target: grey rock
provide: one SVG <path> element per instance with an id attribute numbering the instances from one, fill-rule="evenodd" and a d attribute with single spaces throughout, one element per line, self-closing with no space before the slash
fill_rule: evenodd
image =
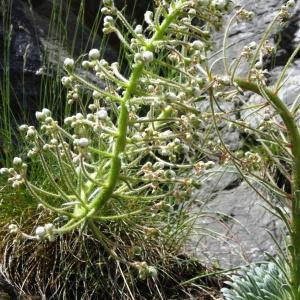
<path id="1" fill-rule="evenodd" d="M 195 205 L 191 212 L 195 217 L 193 233 L 189 236 L 189 240 L 186 245 L 186 250 L 189 254 L 201 259 L 210 264 L 214 264 L 224 268 L 242 265 L 255 261 L 266 259 L 265 252 L 272 254 L 276 252 L 274 243 L 267 231 L 271 232 L 279 243 L 283 245 L 282 239 L 283 224 L 262 206 L 266 205 L 261 198 L 253 192 L 253 190 L 244 183 L 237 187 L 228 191 L 224 191 L 217 193 L 215 198 L 209 200 L 203 210 L 200 206 Z M 199 204 L 204 199 L 198 198 Z"/>
<path id="2" fill-rule="evenodd" d="M 32 113 L 36 110 L 37 99 L 39 95 L 39 90 L 40 78 L 34 74 L 40 67 L 42 63 L 42 51 L 41 44 L 38 38 L 36 38 L 33 22 L 28 18 L 26 5 L 22 1 L 14 0 L 12 5 L 11 22 L 11 35 L 9 53 L 10 60 L 9 65 L 10 79 L 12 83 L 11 96 L 11 106 L 14 110 L 15 115 L 19 120 L 21 116 L 20 106 L 22 108 L 24 114 Z M 1 20 L 0 25 L 0 40 L 4 41 L 10 26 L 2 27 L 3 23 Z M 5 54 L 4 43 L 0 42 L 0 64 L 3 65 L 3 52 Z M 3 75 L 3 68 L 0 68 L 0 79 Z M 6 4 L 2 1 L 3 11 L 8 4 Z M 0 18 L 3 19 L 2 12 Z"/>
<path id="3" fill-rule="evenodd" d="M 218 128 L 223 138 L 223 140 L 230 150 L 234 151 L 240 148 L 242 144 L 242 139 L 241 141 L 240 133 L 238 129 L 230 128 L 228 121 L 222 121 L 217 123 Z M 235 103 L 231 102 L 218 101 L 218 106 L 214 106 L 215 113 L 221 112 L 227 112 L 226 118 L 229 120 L 236 121 L 238 117 L 236 113 L 229 113 L 235 109 Z M 207 124 L 211 124 L 212 127 L 210 129 L 211 133 L 210 135 L 210 139 L 216 142 L 219 140 L 216 130 L 213 123 L 212 117 L 209 121 L 206 121 Z M 200 102 L 198 107 L 199 111 L 204 112 L 211 112 L 211 109 L 209 101 Z M 209 128 L 205 127 L 202 130 L 205 137 L 205 131 Z"/>
<path id="4" fill-rule="evenodd" d="M 245 45 L 246 45 L 253 41 L 258 42 L 262 37 L 265 31 L 268 26 L 272 21 L 277 12 L 285 1 L 279 0 L 267 0 L 263 1 L 249 0 L 239 0 L 234 2 L 237 4 L 235 5 L 243 7 L 249 11 L 253 11 L 255 15 L 253 21 L 246 23 L 241 23 L 233 25 L 230 29 L 229 35 L 227 43 L 228 47 L 227 54 L 229 65 L 233 59 L 239 56 L 243 49 Z M 216 45 L 216 49 L 219 50 L 222 45 L 224 33 L 224 29 L 219 33 L 217 33 L 215 37 Z M 241 76 L 247 74 L 248 68 L 248 63 L 242 63 L 239 68 L 238 73 Z M 215 64 L 215 72 L 222 74 L 224 69 L 222 62 Z M 219 54 L 212 59 L 214 60 L 220 57 Z M 227 23 L 228 23 L 230 16 L 228 16 Z M 272 35 L 271 40 L 275 37 Z M 278 28 L 277 31 L 278 34 Z"/>
<path id="5" fill-rule="evenodd" d="M 300 60 L 296 60 L 293 64 L 290 65 L 282 82 L 284 83 L 280 89 L 278 93 L 279 98 L 290 108 L 294 105 L 299 104 L 300 88 L 299 84 L 300 80 Z M 241 119 L 247 122 L 250 126 L 254 128 L 258 128 L 262 123 L 264 121 L 265 113 L 275 114 L 274 109 L 270 106 L 262 108 L 246 109 L 246 108 L 257 105 L 266 103 L 266 100 L 259 96 L 260 95 L 252 94 L 247 101 L 247 103 L 242 106 L 245 110 L 241 112 Z M 284 67 L 277 67 L 270 71 L 269 88 L 274 88 L 277 81 Z M 277 118 L 279 121 L 280 119 L 278 116 Z"/>
<path id="6" fill-rule="evenodd" d="M 285 103 L 288 107 L 291 107 L 299 96 L 300 92 L 300 88 L 299 84 L 300 80 L 300 72 L 299 74 L 300 66 L 300 62 L 299 60 L 290 66 L 286 74 L 286 76 L 284 80 L 284 84 L 280 90 L 279 91 L 278 95 Z M 275 69 L 273 73 L 275 73 L 273 77 L 277 79 L 279 74 L 280 74 L 282 70 L 280 68 L 279 70 Z"/>
<path id="7" fill-rule="evenodd" d="M 241 113 L 241 120 L 245 121 L 249 126 L 256 129 L 257 128 L 263 123 L 265 114 L 269 109 L 270 108 L 262 107 L 263 108 L 259 107 L 256 106 L 262 105 L 266 102 L 261 96 L 254 94 L 252 94 L 246 104 L 241 107 L 244 109 Z M 248 108 L 250 107 L 256 107 L 254 108 Z"/>
<path id="8" fill-rule="evenodd" d="M 238 172 L 232 168 L 222 167 L 217 165 L 211 169 L 205 171 L 201 178 L 201 188 L 195 191 L 192 198 L 200 200 L 199 205 L 203 205 L 203 201 L 207 201 L 215 197 L 218 192 L 231 189 L 236 186 L 240 184 L 240 176 Z"/>

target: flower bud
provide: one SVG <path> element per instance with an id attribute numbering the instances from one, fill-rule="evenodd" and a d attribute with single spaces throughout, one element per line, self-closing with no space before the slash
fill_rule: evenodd
<path id="1" fill-rule="evenodd" d="M 94 99 L 100 99 L 101 98 L 101 94 L 97 91 L 93 91 L 93 94 L 92 95 Z"/>
<path id="2" fill-rule="evenodd" d="M 8 168 L 0 168 L 0 175 L 5 175 L 9 173 Z"/>
<path id="3" fill-rule="evenodd" d="M 68 87 L 70 87 L 72 82 L 72 81 L 70 77 L 65 76 L 63 77 L 62 77 L 61 81 L 63 86 Z"/>
<path id="4" fill-rule="evenodd" d="M 35 233 L 38 237 L 39 238 L 43 238 L 45 236 L 46 232 L 45 227 L 41 226 L 38 226 L 35 231 Z"/>
<path id="5" fill-rule="evenodd" d="M 96 114 L 97 118 L 101 120 L 105 120 L 107 118 L 108 114 L 106 110 L 104 109 L 99 110 Z"/>
<path id="6" fill-rule="evenodd" d="M 29 130 L 28 129 L 28 125 L 24 124 L 23 124 L 19 126 L 19 130 L 22 132 Z"/>
<path id="7" fill-rule="evenodd" d="M 98 49 L 93 49 L 89 51 L 89 59 L 92 60 L 96 60 L 100 58 L 100 53 Z"/>
<path id="8" fill-rule="evenodd" d="M 142 25 L 137 25 L 134 30 L 136 34 L 142 34 L 143 33 L 143 29 Z"/>
<path id="9" fill-rule="evenodd" d="M 90 62 L 86 60 L 81 63 L 83 64 L 81 64 L 83 69 L 87 70 L 91 68 L 92 66 Z"/>
<path id="10" fill-rule="evenodd" d="M 287 7 L 290 8 L 294 8 L 295 6 L 295 1 L 293 0 L 289 0 L 286 4 Z"/>
<path id="11" fill-rule="evenodd" d="M 23 162 L 21 158 L 19 157 L 14 157 L 13 161 L 13 165 L 16 166 L 20 166 L 22 163 Z"/>
<path id="12" fill-rule="evenodd" d="M 151 11 L 146 11 L 145 15 L 144 13 L 144 18 L 145 22 L 149 25 L 153 23 L 152 19 L 153 17 L 153 12 Z"/>
<path id="13" fill-rule="evenodd" d="M 43 121 L 45 119 L 45 115 L 41 112 L 39 111 L 38 110 L 35 114 L 37 120 L 39 121 Z"/>
<path id="14" fill-rule="evenodd" d="M 52 231 L 54 227 L 55 226 L 51 223 L 47 223 L 47 225 L 46 223 L 44 227 L 46 231 Z"/>
<path id="15" fill-rule="evenodd" d="M 67 71 L 73 71 L 75 64 L 74 60 L 70 58 L 66 58 L 64 61 L 64 66 Z"/>
<path id="16" fill-rule="evenodd" d="M 145 63 L 149 63 L 153 61 L 154 57 L 153 52 L 149 51 L 144 51 L 142 54 L 142 58 Z"/>
<path id="17" fill-rule="evenodd" d="M 8 227 L 8 228 L 11 234 L 12 233 L 17 233 L 19 229 L 17 225 L 15 224 L 10 224 Z"/>
<path id="18" fill-rule="evenodd" d="M 199 40 L 196 40 L 192 42 L 191 47 L 195 50 L 200 50 L 204 48 L 204 44 L 203 42 Z"/>
<path id="19" fill-rule="evenodd" d="M 88 139 L 86 138 L 79 138 L 81 139 L 76 139 L 74 140 L 74 144 L 80 147 L 81 148 L 86 148 L 89 144 L 90 143 Z"/>

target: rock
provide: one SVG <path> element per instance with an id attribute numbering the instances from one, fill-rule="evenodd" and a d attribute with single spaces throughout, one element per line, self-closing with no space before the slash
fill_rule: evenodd
<path id="1" fill-rule="evenodd" d="M 214 264 L 224 268 L 229 268 L 235 266 L 244 265 L 254 261 L 260 261 L 266 259 L 265 252 L 272 254 L 276 252 L 275 245 L 267 230 L 271 233 L 280 244 L 283 245 L 283 239 L 282 234 L 283 224 L 262 206 L 266 205 L 261 198 L 248 186 L 244 182 L 240 185 L 230 190 L 224 190 L 215 194 L 214 198 L 207 201 L 202 197 L 198 197 L 199 206 L 193 206 L 192 213 L 195 217 L 194 230 L 187 243 L 186 248 L 187 253 L 205 261 L 209 264 Z M 201 203 L 206 202 L 205 207 L 201 210 Z"/>
<path id="2" fill-rule="evenodd" d="M 240 112 L 241 120 L 245 121 L 251 127 L 256 129 L 257 128 L 261 125 L 264 120 L 264 114 L 271 109 L 265 107 L 261 108 L 256 106 L 262 105 L 266 102 L 261 96 L 254 94 L 252 94 L 246 104 L 242 106 L 243 111 Z M 250 107 L 256 107 L 254 108 L 248 108 Z"/>
<path id="3" fill-rule="evenodd" d="M 290 65 L 283 80 L 283 84 L 278 93 L 279 98 L 290 108 L 297 103 L 294 102 L 297 100 L 299 105 L 300 85 L 299 87 L 300 77 L 299 71 L 300 69 L 300 60 L 296 60 L 295 62 Z M 270 105 L 268 107 L 243 110 L 241 113 L 241 119 L 247 122 L 250 126 L 254 128 L 258 128 L 263 122 L 265 113 L 269 113 L 274 114 L 274 110 Z M 266 103 L 266 100 L 260 96 L 255 94 L 252 94 L 246 104 L 241 107 L 244 109 L 253 106 Z M 270 73 L 269 86 L 271 89 L 274 88 L 277 81 L 284 67 L 280 66 L 273 69 Z M 276 119 L 280 120 L 279 115 Z"/>
<path id="4" fill-rule="evenodd" d="M 242 141 L 239 130 L 229 126 L 230 123 L 227 121 L 219 121 L 218 124 L 218 129 L 220 132 L 223 140 L 230 150 L 234 151 L 239 149 L 242 145 Z M 218 101 L 218 107 L 216 104 L 214 108 L 216 114 L 221 110 L 227 112 L 226 118 L 229 120 L 236 121 L 238 117 L 236 113 L 229 113 L 235 109 L 235 103 L 231 102 Z M 213 119 L 211 117 L 210 120 L 206 121 L 206 127 L 199 129 L 203 131 L 203 136 L 206 137 L 205 133 L 208 129 L 211 132 L 209 138 L 216 142 L 219 140 L 216 130 L 214 127 Z M 198 109 L 202 112 L 211 112 L 210 102 L 204 100 L 199 103 Z"/>
<path id="5" fill-rule="evenodd" d="M 5 280 L 3 275 L 1 273 L 0 275 L 0 300 L 18 300 L 19 298 L 15 288 L 14 287 L 14 286 Z"/>
<path id="6" fill-rule="evenodd" d="M 239 173 L 232 168 L 222 167 L 217 165 L 211 169 L 205 171 L 200 180 L 201 182 L 201 188 L 200 188 L 194 192 L 193 197 L 197 202 L 197 199 L 203 199 L 206 201 L 215 197 L 218 192 L 231 189 L 238 185 L 241 181 Z"/>
<path id="7" fill-rule="evenodd" d="M 18 121 L 24 117 L 24 115 L 33 114 L 37 107 L 37 100 L 39 96 L 39 89 L 40 77 L 36 75 L 36 71 L 41 67 L 42 61 L 42 50 L 40 41 L 36 37 L 35 29 L 33 21 L 28 17 L 27 12 L 28 10 L 23 2 L 18 0 L 13 0 L 11 18 L 11 38 L 9 52 L 9 66 L 10 78 L 12 85 L 10 92 L 11 98 L 10 97 L 11 106 L 14 110 L 14 114 Z M 7 39 L 7 32 L 10 26 L 2 27 L 2 21 L 0 22 L 0 41 Z M 3 55 L 6 50 L 2 41 L 0 44 L 0 64 L 3 65 Z M 3 75 L 3 69 L 0 67 L 0 79 Z M 4 18 L 1 13 L 0 18 Z"/>
<path id="8" fill-rule="evenodd" d="M 235 2 L 237 7 L 241 7 L 254 12 L 254 17 L 252 22 L 244 22 L 232 25 L 230 29 L 227 43 L 228 47 L 227 54 L 229 65 L 234 58 L 238 57 L 246 45 L 253 41 L 259 42 L 269 25 L 284 2 L 281 0 L 268 0 L 264 1 L 248 0 L 236 0 Z M 280 45 L 286 48 L 278 47 L 282 49 L 274 61 L 282 66 L 289 55 L 285 49 L 288 48 L 289 53 L 293 51 L 292 47 L 287 47 L 287 45 L 291 45 L 291 40 L 287 43 L 286 39 L 290 34 L 291 30 L 295 30 L 295 26 L 290 25 L 290 28 L 288 25 L 283 27 L 275 26 L 272 33 L 268 39 L 272 42 L 277 42 L 282 36 L 282 32 L 285 39 Z M 224 32 L 224 28 L 223 31 L 216 34 L 215 38 L 216 42 L 216 49 L 218 50 L 222 47 Z M 238 70 L 238 75 L 245 76 L 248 72 L 249 63 L 242 62 Z M 224 70 L 222 62 L 215 64 L 215 70 L 221 74 Z M 213 60 L 218 59 L 221 55 L 213 56 Z M 298 11 L 295 9 L 295 18 L 297 17 Z M 229 21 L 229 17 L 227 17 L 227 23 L 225 21 L 225 26 Z M 296 24 L 292 22 L 288 24 Z M 300 26 L 298 23 L 298 29 Z"/>
<path id="9" fill-rule="evenodd" d="M 297 98 L 299 101 L 300 88 L 299 84 L 300 80 L 300 76 L 299 72 L 300 68 L 300 62 L 299 60 L 294 63 L 294 64 L 290 65 L 290 66 L 286 74 L 286 76 L 284 80 L 284 84 L 280 90 L 279 91 L 278 95 L 285 103 L 288 107 L 291 107 L 294 103 Z M 273 71 L 274 75 L 272 77 L 277 79 L 279 74 L 281 73 L 282 69 L 278 68 Z"/>

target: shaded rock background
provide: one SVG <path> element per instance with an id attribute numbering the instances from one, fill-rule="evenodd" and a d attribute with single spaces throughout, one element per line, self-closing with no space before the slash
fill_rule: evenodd
<path id="1" fill-rule="evenodd" d="M 261 259 L 264 251 L 272 251 L 273 243 L 264 228 L 268 228 L 274 235 L 280 237 L 278 221 L 262 207 L 263 203 L 242 181 L 235 173 L 223 170 L 221 178 L 214 175 L 215 184 L 209 181 L 195 194 L 196 201 L 191 213 L 203 213 L 203 206 L 208 213 L 218 211 L 220 218 L 213 218 L 206 216 L 196 219 L 196 230 L 191 237 L 186 249 L 189 253 L 209 262 L 213 261 L 223 266 L 230 266 Z M 31 117 L 40 105 L 41 69 L 43 65 L 43 56 L 50 47 L 52 51 L 52 59 L 63 61 L 64 57 L 70 54 L 69 50 L 72 46 L 74 29 L 80 5 L 80 0 L 72 0 L 68 17 L 67 36 L 63 53 L 57 39 L 48 40 L 48 31 L 54 0 L 32 0 L 29 6 L 29 1 L 13 0 L 11 21 L 12 27 L 10 58 L 11 100 L 15 115 L 19 121 L 22 117 L 20 107 Z M 235 57 L 248 42 L 259 40 L 275 13 L 285 1 L 275 0 L 258 1 L 254 0 L 236 0 L 237 4 L 255 12 L 254 23 L 240 24 L 232 27 L 228 44 L 233 46 L 228 49 L 229 58 Z M 300 42 L 300 4 L 298 0 L 295 14 L 288 26 L 281 28 L 270 37 L 278 44 L 279 51 L 274 62 L 267 62 L 271 68 L 271 82 L 275 80 L 289 56 Z M 80 37 L 75 41 L 74 56 L 78 55 L 86 48 L 98 47 L 101 39 L 101 27 L 93 43 L 88 41 L 89 33 L 99 6 L 99 1 L 95 0 L 85 1 L 85 21 L 80 28 Z M 300 55 L 298 55 L 295 62 L 290 69 L 290 78 L 280 93 L 287 104 L 291 105 L 300 91 L 299 84 Z M 140 22 L 149 3 L 147 0 L 137 0 L 137 6 L 133 7 L 133 1 L 125 1 L 119 0 L 115 3 L 121 7 L 128 3 L 127 13 Z M 230 130 L 224 125 L 221 129 L 232 149 L 239 149 L 241 142 L 240 132 Z M 116 61 L 119 47 L 117 39 L 112 38 L 108 42 L 105 53 L 105 58 L 110 61 Z M 3 66 L 3 39 L 7 31 L 2 22 L 3 17 L 0 12 L 0 66 Z M 232 243 L 223 242 L 222 239 L 212 239 L 201 234 L 210 231 L 218 232 L 222 236 L 232 236 Z M 262 121 L 256 115 L 256 119 L 243 115 L 252 124 L 258 124 Z M 222 33 L 218 33 L 216 37 L 216 44 L 220 46 Z M 262 100 L 253 95 L 249 101 L 256 103 Z M 222 67 L 217 63 L 216 67 L 221 73 Z M 3 69 L 0 67 L 0 80 L 3 76 Z M 47 69 L 47 76 L 54 76 Z M 241 74 L 245 73 L 246 68 L 242 68 Z"/>
<path id="2" fill-rule="evenodd" d="M 264 252 L 272 254 L 276 253 L 276 247 L 267 230 L 284 246 L 283 238 L 284 232 L 284 225 L 264 208 L 265 202 L 249 187 L 242 180 L 238 180 L 238 175 L 233 171 L 216 167 L 214 175 L 208 173 L 209 178 L 200 190 L 195 193 L 195 204 L 192 208 L 191 213 L 198 217 L 195 221 L 195 228 L 186 245 L 186 251 L 208 263 L 213 263 L 222 267 L 232 267 L 266 259 Z M 228 52 L 229 61 L 240 53 L 245 45 L 253 41 L 259 41 L 264 31 L 270 23 L 282 4 L 287 1 L 269 0 L 271 1 L 239 0 L 235 3 L 255 12 L 254 22 L 233 26 L 230 32 L 228 43 L 229 47 Z M 298 0 L 293 17 L 287 25 L 274 31 L 269 40 L 277 45 L 278 49 L 276 56 L 272 62 L 265 60 L 265 66 L 271 72 L 268 79 L 270 86 L 275 83 L 289 57 L 298 45 L 300 41 L 300 4 Z M 288 76 L 284 86 L 280 91 L 279 95 L 289 107 L 293 105 L 300 92 L 299 86 L 300 78 L 300 54 L 298 53 L 293 63 L 287 72 Z M 231 149 L 237 149 L 243 141 L 242 136 L 238 130 L 231 131 L 225 124 L 221 131 Z M 264 109 L 255 114 L 251 110 L 241 113 L 239 117 L 255 128 L 259 126 L 263 120 Z M 246 106 L 261 103 L 265 100 L 255 95 L 245 95 Z M 222 33 L 216 33 L 216 45 L 222 45 Z M 239 75 L 245 75 L 247 71 L 247 64 L 241 66 Z M 222 75 L 223 64 L 216 64 L 215 70 Z M 228 141 L 228 137 L 235 141 L 233 145 Z M 269 201 L 276 201 L 268 196 Z M 232 115 L 232 119 L 237 118 Z"/>
<path id="3" fill-rule="evenodd" d="M 20 0 L 9 0 L 0 2 L 1 9 L 0 18 L 0 65 L 3 66 L 4 44 L 5 37 L 10 29 L 10 23 L 12 32 L 9 53 L 9 62 L 11 85 L 11 99 L 12 107 L 17 108 L 14 113 L 17 120 L 21 120 L 24 116 L 20 108 L 26 112 L 26 116 L 32 117 L 41 102 L 40 96 L 41 74 L 40 70 L 43 66 L 44 61 L 43 57 L 49 49 L 51 52 L 50 60 L 56 65 L 62 62 L 66 56 L 71 55 L 76 58 L 76 57 L 94 47 L 99 47 L 102 35 L 101 23 L 93 41 L 91 41 L 90 36 L 91 29 L 94 24 L 94 20 L 100 8 L 101 2 L 96 0 L 82 1 L 85 3 L 84 12 L 84 20 L 83 24 L 79 24 L 77 38 L 74 40 L 80 7 L 81 0 L 56 1 L 54 0 L 36 0 L 32 1 Z M 121 8 L 126 7 L 126 11 L 129 18 L 139 21 L 143 18 L 143 13 L 149 5 L 149 1 L 139 0 L 135 7 L 133 1 L 116 0 L 116 5 Z M 67 22 L 65 37 L 63 41 L 56 40 L 55 36 L 49 32 L 50 23 L 53 22 L 53 6 L 57 7 L 56 13 L 59 14 L 59 6 L 62 7 L 61 19 L 56 18 L 55 22 Z M 118 57 L 119 43 L 115 36 L 109 39 L 104 52 L 104 57 L 111 62 L 116 61 Z M 11 2 L 11 18 L 7 26 L 3 26 L 4 19 L 3 14 L 9 7 Z M 3 78 L 3 69 L 0 67 L 0 78 Z M 47 70 L 47 72 L 51 77 L 53 70 Z"/>

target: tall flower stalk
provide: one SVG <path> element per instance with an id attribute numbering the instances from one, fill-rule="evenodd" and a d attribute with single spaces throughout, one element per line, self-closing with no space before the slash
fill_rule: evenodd
<path id="1" fill-rule="evenodd" d="M 163 235 L 166 227 L 173 232 L 180 229 L 171 228 L 172 209 L 190 198 L 193 187 L 199 185 L 199 173 L 213 165 L 203 151 L 204 139 L 198 128 L 203 127 L 197 115 L 199 111 L 197 107 L 207 90 L 206 79 L 199 71 L 207 62 L 206 54 L 211 45 L 211 32 L 220 26 L 223 14 L 230 8 L 229 1 L 200 1 L 190 0 L 162 1 L 154 12 L 146 11 L 143 25 L 131 26 L 111 0 L 106 0 L 102 9 L 104 16 L 103 33 L 117 35 L 125 49 L 129 72 L 125 73 L 117 62 L 110 64 L 101 58 L 98 49 L 91 50 L 79 69 L 73 58 L 65 58 L 64 65 L 67 74 L 62 79 L 62 84 L 68 89 L 67 102 L 76 113 L 64 119 L 64 126 L 55 120 L 51 112 L 45 108 L 35 114 L 41 127 L 21 125 L 20 130 L 30 146 L 26 157 L 15 157 L 12 168 L 2 168 L 1 173 L 8 176 L 8 180 L 15 189 L 24 185 L 44 209 L 56 215 L 55 221 L 37 227 L 34 234 L 24 233 L 12 223 L 11 232 L 18 232 L 26 238 L 52 241 L 59 235 L 87 227 L 111 254 L 119 259 L 116 253 L 107 247 L 106 238 L 99 228 L 99 223 L 138 221 L 146 235 Z M 38 186 L 29 180 L 30 161 L 39 161 L 45 173 L 47 184 Z M 203 20 L 203 25 L 200 29 L 192 22 Z M 119 27 L 125 29 L 128 34 L 123 34 Z"/>

